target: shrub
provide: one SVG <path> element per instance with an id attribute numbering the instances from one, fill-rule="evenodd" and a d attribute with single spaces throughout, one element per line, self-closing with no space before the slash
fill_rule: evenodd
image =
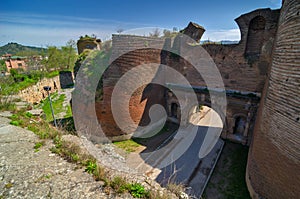
<path id="1" fill-rule="evenodd" d="M 38 149 L 45 144 L 43 143 L 45 142 L 37 142 L 36 144 L 35 142 L 34 149 Z"/>
<path id="2" fill-rule="evenodd" d="M 97 165 L 95 161 L 88 161 L 86 167 L 85 171 L 91 174 L 93 174 L 96 169 L 97 169 Z"/>
<path id="3" fill-rule="evenodd" d="M 15 121 L 11 121 L 10 124 L 16 126 L 20 126 L 20 125 L 19 121 L 13 120 Z"/>
<path id="4" fill-rule="evenodd" d="M 140 198 L 149 197 L 149 192 L 145 190 L 144 186 L 139 183 L 135 183 L 133 184 L 129 184 L 127 188 L 130 193 L 133 197 Z"/>

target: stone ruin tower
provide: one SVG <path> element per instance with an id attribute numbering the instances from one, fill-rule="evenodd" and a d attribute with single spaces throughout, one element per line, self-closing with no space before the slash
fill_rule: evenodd
<path id="1" fill-rule="evenodd" d="M 299 198 L 300 192 L 300 94 L 300 13 L 300 0 L 284 0 L 282 6 L 273 55 L 272 65 L 269 73 L 269 77 L 264 89 L 264 94 L 262 98 L 255 128 L 252 142 L 249 153 L 246 178 L 249 190 L 253 198 Z"/>
<path id="2" fill-rule="evenodd" d="M 94 38 L 86 35 L 85 37 L 80 37 L 80 38 L 77 42 L 77 43 L 78 54 L 81 54 L 85 49 L 89 49 L 93 50 L 94 49 L 100 50 L 101 46 L 101 40 L 99 39 Z"/>

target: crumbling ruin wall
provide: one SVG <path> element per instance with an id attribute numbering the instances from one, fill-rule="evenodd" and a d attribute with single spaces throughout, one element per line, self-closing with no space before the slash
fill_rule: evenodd
<path id="1" fill-rule="evenodd" d="M 300 4 L 299 0 L 284 0 L 280 16 L 276 42 L 273 57 L 271 69 L 269 78 L 264 90 L 264 95 L 261 104 L 254 132 L 253 141 L 250 148 L 248 160 L 247 173 L 247 179 L 249 190 L 251 190 L 253 198 L 263 197 L 264 198 L 299 198 L 300 192 L 300 172 L 299 168 L 300 162 L 300 139 L 299 135 L 300 129 L 300 99 L 299 101 L 300 92 L 299 88 L 300 84 L 300 17 L 299 12 L 300 8 Z"/>
<path id="2" fill-rule="evenodd" d="M 279 14 L 279 10 L 263 9 L 259 9 L 248 13 L 244 14 L 237 18 L 236 21 L 240 28 L 241 38 L 239 44 L 227 45 L 208 44 L 203 46 L 213 59 L 221 74 L 226 88 L 244 91 L 262 92 L 263 88 L 271 62 L 271 57 L 274 40 L 276 33 Z M 257 18 L 263 19 L 265 21 L 263 31 L 259 30 L 260 38 L 253 39 L 253 31 L 251 30 L 252 26 L 262 26 L 258 24 Z"/>
<path id="3" fill-rule="evenodd" d="M 226 89 L 255 92 L 262 92 L 263 87 L 271 61 L 270 58 L 276 31 L 278 16 L 278 10 L 260 9 L 241 16 L 236 20 L 241 28 L 242 39 L 238 45 L 217 45 L 215 44 L 203 45 L 204 49 L 208 52 L 216 64 L 222 76 Z M 112 52 L 111 59 L 112 63 L 103 76 L 103 95 L 100 100 L 96 100 L 96 108 L 98 119 L 106 135 L 110 137 L 116 137 L 121 136 L 120 139 L 130 138 L 126 134 L 119 129 L 114 120 L 111 109 L 111 96 L 115 85 L 124 73 L 139 65 L 150 63 L 164 64 L 171 67 L 176 70 L 186 78 L 192 86 L 206 86 L 206 84 L 197 70 L 183 58 L 169 52 L 146 47 L 164 44 L 166 50 L 169 48 L 176 52 L 180 52 L 182 45 L 188 44 L 181 41 L 181 37 L 177 36 L 174 40 L 169 39 L 145 37 L 129 35 L 113 35 L 112 42 Z M 157 103 L 163 105 L 166 109 L 165 100 L 165 89 L 160 86 L 148 86 L 152 89 L 146 89 L 144 84 L 131 98 L 129 109 L 133 121 L 137 124 L 146 125 L 148 120 L 148 110 L 151 104 Z M 257 52 L 251 52 L 251 48 L 247 50 L 248 29 L 257 24 L 255 19 L 259 16 L 264 17 L 264 32 L 262 34 L 263 39 L 255 46 L 261 49 Z M 199 41 L 205 29 L 194 23 L 190 23 L 182 32 L 187 34 L 197 41 Z M 226 125 L 230 128 L 229 131 L 233 132 L 235 122 L 234 119 L 229 119 Z M 236 113 L 229 111 L 235 109 L 231 109 L 227 112 L 228 118 L 233 118 Z M 127 111 L 128 106 L 124 106 L 122 111 Z M 142 75 L 147 76 L 152 71 L 149 71 Z M 194 48 L 192 45 L 187 48 Z M 123 55 L 124 52 L 129 52 Z M 165 73 L 161 70 L 160 73 Z"/>
<path id="4" fill-rule="evenodd" d="M 46 91 L 44 91 L 43 87 L 46 86 L 51 86 L 51 90 L 50 93 L 54 92 L 61 89 L 60 84 L 60 80 L 59 76 L 56 76 L 52 78 L 44 78 L 42 79 L 34 85 L 20 91 L 19 92 L 17 95 L 24 101 L 31 103 L 38 103 L 42 100 L 46 98 L 48 96 Z"/>
<path id="5" fill-rule="evenodd" d="M 80 54 L 86 49 L 88 49 L 95 50 L 93 49 L 100 50 L 101 46 L 101 40 L 99 39 L 94 38 L 87 36 L 83 37 L 81 37 L 77 42 L 77 46 L 78 54 Z"/>

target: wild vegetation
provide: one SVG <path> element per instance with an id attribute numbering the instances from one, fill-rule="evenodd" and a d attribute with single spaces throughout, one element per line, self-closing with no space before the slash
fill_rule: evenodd
<path id="1" fill-rule="evenodd" d="M 225 144 L 222 154 L 219 160 L 213 173 L 206 189 L 203 197 L 204 199 L 208 196 L 212 197 L 214 195 L 218 194 L 220 198 L 229 199 L 233 198 L 240 199 L 250 199 L 250 197 L 245 181 L 246 165 L 247 163 L 248 147 L 237 144 L 227 141 Z"/>
<path id="2" fill-rule="evenodd" d="M 7 96 L 16 94 L 20 91 L 30 86 L 35 84 L 44 77 L 49 78 L 59 75 L 59 71 L 54 71 L 47 73 L 40 71 L 30 71 L 26 72 L 14 69 L 11 69 L 10 73 L 12 73 L 8 76 L 2 77 L 0 79 L 0 98 L 1 100 L 1 96 Z"/>
<path id="3" fill-rule="evenodd" d="M 69 132 L 63 128 L 56 129 L 50 123 L 46 121 L 41 117 L 33 115 L 27 112 L 27 108 L 18 111 L 16 110 L 13 111 L 14 114 L 10 117 L 12 125 L 19 126 L 23 128 L 27 129 L 35 133 L 40 139 L 40 141 L 36 142 L 33 149 L 37 154 L 41 148 L 45 146 L 46 141 L 50 139 L 54 145 L 50 150 L 54 153 L 59 155 L 68 161 L 73 163 L 78 164 L 79 167 L 83 167 L 86 172 L 92 175 L 96 181 L 104 181 L 104 191 L 108 194 L 112 193 L 122 194 L 127 193 L 131 194 L 134 198 L 142 198 L 157 199 L 174 198 L 166 191 L 161 192 L 154 190 L 148 190 L 140 183 L 131 181 L 121 176 L 112 176 L 110 171 L 101 166 L 94 157 L 82 151 L 82 150 L 77 144 L 63 139 L 62 135 L 68 134 L 74 132 Z"/>

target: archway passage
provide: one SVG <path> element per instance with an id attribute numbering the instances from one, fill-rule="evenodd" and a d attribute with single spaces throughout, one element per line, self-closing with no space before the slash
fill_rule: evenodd
<path id="1" fill-rule="evenodd" d="M 194 125 L 199 126 L 214 127 L 219 128 L 223 128 L 223 123 L 221 118 L 217 112 L 213 109 L 207 106 L 199 106 L 201 107 L 196 106 L 195 107 L 191 109 L 190 114 L 189 122 Z"/>
<path id="2" fill-rule="evenodd" d="M 265 18 L 261 16 L 257 16 L 251 20 L 249 25 L 247 41 L 245 54 L 247 55 L 245 56 L 259 56 L 264 39 L 264 35 L 266 22 Z"/>
<path id="3" fill-rule="evenodd" d="M 241 116 L 238 116 L 237 118 L 236 116 L 234 129 L 233 133 L 234 135 L 238 135 L 243 136 L 245 131 L 246 125 L 246 118 Z"/>

